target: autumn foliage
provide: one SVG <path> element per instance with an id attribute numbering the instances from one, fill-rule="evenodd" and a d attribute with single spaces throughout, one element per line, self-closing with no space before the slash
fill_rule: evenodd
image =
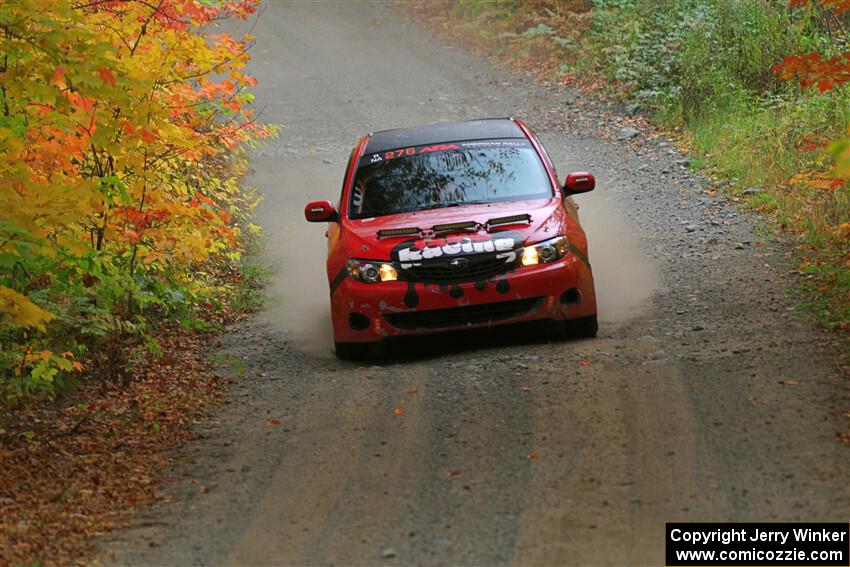
<path id="1" fill-rule="evenodd" d="M 845 214 L 850 208 L 850 189 L 847 182 L 850 177 L 850 137 L 831 142 L 815 139 L 815 143 L 805 148 L 813 151 L 825 146 L 831 153 L 834 163 L 832 171 L 816 170 L 804 171 L 793 178 L 792 183 L 829 196 L 820 198 L 828 203 L 828 211 L 818 217 L 833 217 L 831 242 L 822 245 L 824 250 L 837 249 L 832 258 L 820 259 L 811 268 L 831 272 L 831 280 L 816 290 L 820 293 L 837 293 L 843 306 L 836 309 L 841 322 L 840 326 L 850 331 L 850 237 L 850 221 Z M 804 89 L 815 88 L 822 93 L 841 90 L 850 79 L 850 51 L 845 50 L 826 57 L 818 52 L 790 54 L 772 69 L 784 80 L 796 80 Z M 807 12 L 820 14 L 837 21 L 842 29 L 850 14 L 850 0 L 791 0 L 790 6 Z"/>
<path id="2" fill-rule="evenodd" d="M 256 0 L 20 0 L 0 3 L 0 345 L 0 387 L 4 396 L 36 389 L 51 390 L 56 380 L 93 364 L 110 373 L 126 351 L 112 343 L 132 337 L 141 345 L 151 324 L 168 319 L 191 323 L 193 310 L 215 308 L 225 291 L 209 275 L 239 258 L 252 203 L 237 183 L 246 165 L 241 149 L 271 134 L 270 128 L 255 121 L 247 89 L 256 81 L 245 73 L 251 37 L 235 38 L 219 29 L 222 19 L 249 17 L 256 9 Z"/>

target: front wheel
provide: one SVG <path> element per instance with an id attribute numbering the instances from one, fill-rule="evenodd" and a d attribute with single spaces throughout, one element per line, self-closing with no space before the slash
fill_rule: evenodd
<path id="1" fill-rule="evenodd" d="M 369 343 L 356 343 L 336 342 L 335 340 L 335 355 L 342 360 L 358 361 L 368 359 L 369 351 Z"/>
<path id="2" fill-rule="evenodd" d="M 594 315 L 566 321 L 565 324 L 566 338 L 591 338 L 596 337 L 598 330 L 598 324 L 597 315 Z"/>

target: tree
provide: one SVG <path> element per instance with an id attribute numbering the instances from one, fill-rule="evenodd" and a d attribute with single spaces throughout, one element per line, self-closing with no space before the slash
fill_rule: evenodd
<path id="1" fill-rule="evenodd" d="M 195 298 L 210 292 L 195 274 L 204 263 L 238 253 L 241 245 L 239 219 L 250 205 L 240 191 L 238 181 L 245 162 L 239 149 L 271 134 L 271 129 L 254 121 L 247 88 L 256 82 L 244 72 L 251 40 L 214 32 L 219 21 L 231 17 L 246 18 L 255 11 L 257 0 L 75 0 L 21 0 L 0 5 L 0 337 L 14 346 L 0 354 L 0 367 L 20 377 L 35 367 L 26 358 L 45 345 L 84 354 L 101 336 L 143 330 L 146 313 L 183 309 Z"/>

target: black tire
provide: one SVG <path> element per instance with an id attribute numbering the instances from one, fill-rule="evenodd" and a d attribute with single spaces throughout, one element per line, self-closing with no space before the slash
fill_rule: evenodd
<path id="1" fill-rule="evenodd" d="M 342 360 L 357 361 L 368 359 L 369 354 L 369 343 L 354 343 L 336 342 L 335 340 L 335 353 L 336 357 Z"/>
<path id="2" fill-rule="evenodd" d="M 596 337 L 598 330 L 598 324 L 597 315 L 593 315 L 585 317 L 566 321 L 565 324 L 566 337 L 570 339 L 583 338 L 591 338 Z"/>

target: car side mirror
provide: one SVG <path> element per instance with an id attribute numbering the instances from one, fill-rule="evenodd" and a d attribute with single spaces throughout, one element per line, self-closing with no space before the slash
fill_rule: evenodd
<path id="1" fill-rule="evenodd" d="M 336 222 L 339 218 L 338 212 L 332 203 L 328 201 L 314 201 L 308 203 L 304 210 L 305 217 L 308 222 Z"/>
<path id="2" fill-rule="evenodd" d="M 595 188 L 595 178 L 590 172 L 574 172 L 569 174 L 568 174 L 564 182 L 563 191 L 566 196 L 574 194 L 589 192 Z"/>

